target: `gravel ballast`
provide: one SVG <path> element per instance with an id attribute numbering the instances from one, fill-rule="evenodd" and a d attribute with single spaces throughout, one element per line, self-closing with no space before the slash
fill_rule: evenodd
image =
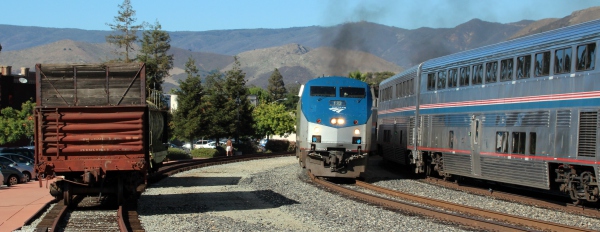
<path id="1" fill-rule="evenodd" d="M 298 165 L 295 156 L 269 159 L 214 166 L 187 171 L 165 179 L 147 189 L 140 198 L 138 212 L 144 228 L 148 231 L 464 231 L 460 228 L 417 216 L 408 216 L 363 203 L 354 201 L 324 190 L 306 182 L 306 177 L 303 171 Z"/>

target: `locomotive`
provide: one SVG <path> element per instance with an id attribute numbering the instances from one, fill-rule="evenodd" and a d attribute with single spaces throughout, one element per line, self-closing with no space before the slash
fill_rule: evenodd
<path id="1" fill-rule="evenodd" d="M 35 168 L 39 179 L 58 177 L 50 186 L 50 194 L 62 200 L 68 205 L 76 194 L 116 194 L 119 203 L 136 193 L 139 186 L 145 183 L 148 172 L 158 167 L 167 156 L 167 134 L 166 111 L 161 109 L 160 102 L 147 102 L 146 94 L 145 63 L 103 63 L 99 64 L 36 64 L 37 91 L 35 113 Z"/>
<path id="2" fill-rule="evenodd" d="M 355 178 L 360 176 L 365 170 L 372 142 L 371 127 L 374 116 L 372 112 L 373 100 L 372 92 L 368 84 L 362 81 L 345 77 L 332 76 L 318 78 L 310 80 L 300 88 L 300 99 L 297 108 L 297 141 L 296 156 L 301 166 L 311 171 L 315 176 L 330 177 Z"/>
<path id="3" fill-rule="evenodd" d="M 600 103 L 600 73 L 597 48 L 600 43 L 600 19 L 445 56 L 425 61 L 382 82 L 379 95 L 377 145 L 380 153 L 386 160 L 411 167 L 415 172 L 445 177 L 465 177 L 568 195 L 575 204 L 586 202 L 598 202 L 599 194 L 598 177 L 600 173 L 599 119 Z"/>

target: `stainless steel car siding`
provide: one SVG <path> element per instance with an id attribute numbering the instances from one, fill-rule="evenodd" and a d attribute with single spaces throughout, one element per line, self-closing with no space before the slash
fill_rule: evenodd
<path id="1" fill-rule="evenodd" d="M 464 101 L 468 100 L 475 94 L 487 99 L 585 91 L 599 90 L 598 73 L 600 60 L 596 58 L 596 70 L 590 73 L 574 72 L 575 64 L 571 65 L 571 73 L 556 75 L 550 69 L 550 76 L 542 77 L 534 77 L 524 80 L 485 84 L 485 76 L 483 85 L 477 85 L 461 88 L 459 94 L 455 94 L 458 89 L 447 89 L 435 92 L 426 92 L 426 78 L 420 78 L 420 86 L 416 92 L 424 91 L 419 103 L 423 104 Z M 423 70 L 419 75 L 425 77 L 429 71 L 444 70 L 448 68 L 500 60 L 528 54 L 533 55 L 538 52 L 552 50 L 551 57 L 555 48 L 562 48 L 570 46 L 576 55 L 576 45 L 597 42 L 600 29 L 600 21 L 594 21 L 586 24 L 571 28 L 569 33 L 561 33 L 561 30 L 548 32 L 552 38 L 562 38 L 561 42 L 554 42 L 543 35 L 532 36 L 444 57 L 425 62 Z M 459 155 L 447 153 L 445 159 L 446 171 L 451 173 L 524 185 L 535 186 L 541 188 L 548 188 L 549 184 L 547 165 L 545 161 L 521 160 L 493 157 L 480 157 L 479 162 L 465 162 L 464 157 L 471 159 L 469 155 Z M 556 109 L 548 110 L 550 124 L 545 127 L 520 127 L 516 129 L 507 127 L 487 128 L 482 124 L 482 133 L 481 150 L 489 150 L 493 139 L 497 130 L 537 132 L 538 139 L 536 155 L 546 155 L 554 157 L 576 158 L 577 129 L 579 109 Z M 383 88 L 408 75 L 419 67 L 414 67 L 381 83 Z M 380 102 L 380 110 L 396 108 L 399 103 L 390 102 Z M 451 129 L 447 128 L 431 133 L 441 133 L 441 140 L 436 143 L 444 144 L 447 139 L 444 135 Z M 424 121 L 420 129 L 426 129 L 430 122 L 429 117 L 423 116 Z M 383 119 L 390 118 L 380 114 L 380 128 L 388 127 Z M 463 133 L 456 129 L 454 137 L 464 139 Z M 430 138 L 425 133 L 423 147 L 430 143 Z M 531 51 L 527 48 L 533 46 L 537 47 L 535 51 Z M 454 145 L 464 147 L 464 141 Z M 503 172 L 512 175 L 498 175 L 498 172 Z M 597 55 L 599 48 L 598 43 L 595 50 Z M 572 123 L 565 126 L 565 120 Z M 477 57 L 485 57 L 485 59 L 473 59 Z M 525 150 L 529 152 L 529 142 Z M 550 60 L 553 68 L 554 58 Z M 464 128 L 464 132 L 468 132 L 469 128 Z M 385 157 L 390 152 L 384 152 Z M 593 167 L 598 170 L 598 164 Z M 382 136 L 382 129 L 378 132 Z M 598 161 L 598 154 L 594 159 Z M 516 65 L 512 71 L 515 73 Z M 480 172 L 482 176 L 475 175 Z M 500 167 L 502 171 L 496 169 Z"/>

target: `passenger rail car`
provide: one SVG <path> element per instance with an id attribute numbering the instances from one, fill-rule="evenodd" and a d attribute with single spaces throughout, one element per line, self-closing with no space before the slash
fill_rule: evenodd
<path id="1" fill-rule="evenodd" d="M 597 202 L 599 197 L 598 177 L 600 173 L 599 119 L 600 103 L 600 74 L 597 48 L 600 43 L 600 20 L 596 20 L 458 53 L 426 61 L 384 81 L 380 85 L 378 112 L 378 148 L 385 159 L 413 167 L 415 173 L 438 174 L 444 177 L 460 176 L 565 193 L 577 203 L 581 201 Z"/>
<path id="2" fill-rule="evenodd" d="M 297 114 L 297 146 L 296 155 L 299 159 L 300 165 L 310 170 L 315 176 L 355 178 L 365 171 L 369 152 L 371 148 L 371 135 L 373 95 L 367 83 L 354 79 L 343 77 L 323 77 L 310 80 L 301 88 Z"/>
<path id="3" fill-rule="evenodd" d="M 166 141 L 166 112 L 154 104 L 146 101 L 145 74 L 145 65 L 141 63 L 114 63 L 110 64 L 36 64 L 37 88 L 35 115 L 35 166 L 38 177 L 52 178 L 56 176 L 60 178 L 50 186 L 50 193 L 55 197 L 64 199 L 64 203 L 70 203 L 73 195 L 82 194 L 116 194 L 119 201 L 136 193 L 136 188 L 145 182 L 148 172 L 162 163 L 167 154 Z"/>

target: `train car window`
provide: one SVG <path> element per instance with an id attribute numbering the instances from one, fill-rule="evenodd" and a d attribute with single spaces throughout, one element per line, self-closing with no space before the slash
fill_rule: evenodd
<path id="1" fill-rule="evenodd" d="M 496 152 L 503 153 L 508 153 L 508 132 L 504 132 L 500 131 L 498 132 L 497 133 L 496 140 L 496 144 L 495 149 L 496 147 Z"/>
<path id="2" fill-rule="evenodd" d="M 437 78 L 438 76 L 437 83 L 437 88 L 438 90 L 443 89 L 446 87 L 446 71 L 441 71 L 437 73 Z"/>
<path id="3" fill-rule="evenodd" d="M 335 97 L 336 95 L 335 87 L 331 86 L 310 86 L 310 96 L 330 97 Z"/>
<path id="4" fill-rule="evenodd" d="M 473 71 L 473 73 L 471 82 L 473 85 L 482 84 L 483 74 L 483 66 L 482 64 L 472 65 Z"/>
<path id="5" fill-rule="evenodd" d="M 468 66 L 466 67 L 461 67 L 460 70 L 460 77 L 459 84 L 461 87 L 464 86 L 469 86 L 470 72 L 470 67 Z"/>
<path id="6" fill-rule="evenodd" d="M 366 94 L 366 90 L 365 88 L 351 87 L 340 87 L 340 97 L 353 98 L 365 98 Z"/>
<path id="7" fill-rule="evenodd" d="M 525 154 L 526 134 L 525 132 L 513 132 L 512 135 L 512 153 L 515 154 Z"/>
<path id="8" fill-rule="evenodd" d="M 501 60 L 501 72 L 500 81 L 510 81 L 512 80 L 513 70 L 513 60 L 512 58 L 510 59 Z"/>
<path id="9" fill-rule="evenodd" d="M 456 69 L 449 69 L 448 72 L 448 88 L 457 87 L 458 85 L 458 70 Z"/>
<path id="10" fill-rule="evenodd" d="M 576 65 L 577 71 L 594 70 L 595 66 L 595 60 L 596 54 L 595 50 L 596 44 L 592 43 L 590 44 L 577 46 L 577 58 Z"/>
<path id="11" fill-rule="evenodd" d="M 535 132 L 530 132 L 530 135 L 529 154 L 534 155 L 536 154 L 536 143 L 537 137 Z"/>
<path id="12" fill-rule="evenodd" d="M 531 61 L 531 57 L 532 56 L 529 55 L 525 56 L 517 57 L 517 65 L 516 78 L 518 79 L 522 79 L 529 78 L 530 76 Z"/>
<path id="13" fill-rule="evenodd" d="M 555 50 L 554 65 L 554 73 L 557 74 L 565 73 L 569 73 L 571 69 L 571 65 L 572 49 L 570 48 L 567 48 L 563 49 L 559 49 Z"/>
<path id="14" fill-rule="evenodd" d="M 550 61 L 550 53 L 549 51 L 547 52 L 539 53 L 535 54 L 535 70 L 534 72 L 537 77 L 541 76 L 545 76 L 549 75 Z"/>
<path id="15" fill-rule="evenodd" d="M 489 62 L 491 63 L 486 63 L 486 83 L 492 83 L 497 82 L 497 78 L 498 64 L 497 62 Z"/>
<path id="16" fill-rule="evenodd" d="M 453 131 L 449 131 L 449 145 L 448 145 L 451 150 L 453 148 L 454 138 L 454 133 Z"/>
<path id="17" fill-rule="evenodd" d="M 427 90 L 431 90 L 429 91 L 435 90 L 436 84 L 436 78 L 435 73 L 428 73 L 427 78 Z"/>

